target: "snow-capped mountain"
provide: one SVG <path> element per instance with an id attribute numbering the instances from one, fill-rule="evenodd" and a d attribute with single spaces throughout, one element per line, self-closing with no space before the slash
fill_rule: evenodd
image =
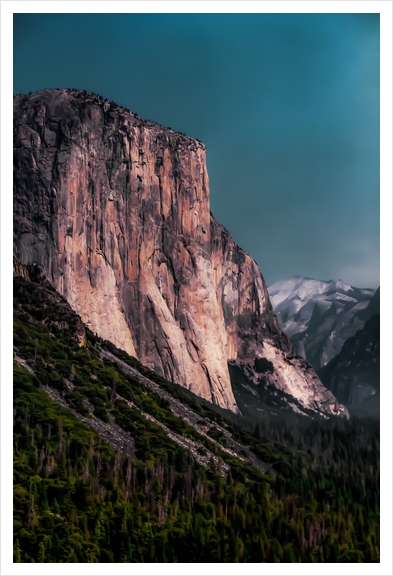
<path id="1" fill-rule="evenodd" d="M 278 282 L 268 288 L 271 301 L 274 311 L 281 326 L 294 344 L 295 352 L 309 361 L 316 371 L 325 365 L 341 351 L 344 342 L 364 326 L 366 321 L 379 311 L 379 290 L 369 288 L 361 289 L 351 286 L 340 280 L 336 281 L 325 281 L 308 278 L 301 276 L 294 276 L 289 279 Z"/>

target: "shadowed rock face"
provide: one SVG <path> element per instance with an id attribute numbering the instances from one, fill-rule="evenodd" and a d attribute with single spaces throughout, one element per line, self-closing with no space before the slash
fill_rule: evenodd
<path id="1" fill-rule="evenodd" d="M 346 341 L 340 353 L 318 372 L 323 383 L 343 402 L 347 405 L 355 404 L 379 394 L 380 390 L 380 314 L 371 317 L 357 333 Z"/>
<path id="2" fill-rule="evenodd" d="M 322 385 L 313 371 L 287 362 L 286 357 L 292 350 L 290 342 L 280 329 L 273 313 L 265 283 L 255 262 L 235 244 L 227 232 L 211 215 L 205 146 L 200 142 L 145 120 L 97 96 L 76 91 L 54 90 L 14 98 L 14 254 L 23 264 L 35 263 L 91 329 L 138 358 L 143 363 L 169 379 L 190 388 L 193 392 L 225 408 L 237 410 L 229 378 L 228 361 L 237 362 L 257 382 L 260 376 L 254 368 L 255 359 L 266 356 L 275 368 L 265 377 L 283 389 L 287 387 L 324 411 L 337 414 L 346 411 Z"/>

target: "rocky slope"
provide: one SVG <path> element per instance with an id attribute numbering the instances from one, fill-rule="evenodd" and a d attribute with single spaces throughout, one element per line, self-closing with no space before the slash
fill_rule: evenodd
<path id="1" fill-rule="evenodd" d="M 168 438 L 191 454 L 198 463 L 207 468 L 213 460 L 218 471 L 225 475 L 230 468 L 218 454 L 222 453 L 254 466 L 263 473 L 276 474 L 271 466 L 257 458 L 247 445 L 239 443 L 229 430 L 231 424 L 224 421 L 217 412 L 205 409 L 207 404 L 188 392 L 179 397 L 174 384 L 166 381 L 131 357 L 119 350 L 107 341 L 103 341 L 86 329 L 79 317 L 65 300 L 43 279 L 37 276 L 37 270 L 14 261 L 14 342 L 14 360 L 17 365 L 36 377 L 36 384 L 53 400 L 94 431 L 108 444 L 121 453 L 131 457 L 135 452 L 135 442 L 129 432 L 116 423 L 112 410 L 116 403 L 125 404 L 142 416 L 142 422 L 150 421 L 163 430 Z M 113 371 L 109 368 L 109 387 L 106 370 L 108 366 L 117 367 L 135 390 L 135 383 L 142 387 L 141 394 L 145 401 L 148 412 L 142 410 L 143 403 L 127 390 L 117 374 L 117 380 L 113 380 Z M 207 447 L 189 435 L 192 428 L 197 434 L 197 438 L 207 442 Z M 166 411 L 164 423 L 162 409 Z M 79 338 L 83 330 L 84 340 Z M 226 427 L 221 426 L 216 419 L 222 422 Z M 109 344 L 112 352 L 105 349 Z M 214 445 L 216 452 L 209 450 Z M 42 363 L 42 352 L 46 358 Z M 118 394 L 118 388 L 125 396 Z M 162 412 L 156 412 L 159 405 Z M 153 408 L 152 403 L 160 402 Z M 216 438 L 223 440 L 222 445 Z M 98 368 L 98 374 L 92 371 Z"/>
<path id="2" fill-rule="evenodd" d="M 379 290 L 369 289 L 360 289 L 350 286 L 341 280 L 328 282 L 299 276 L 295 276 L 287 280 L 278 282 L 269 287 L 269 293 L 275 313 L 281 326 L 293 343 L 296 353 L 307 359 L 317 371 L 335 357 L 342 349 L 344 342 L 364 326 L 365 322 L 375 314 L 379 314 Z"/>
<path id="3" fill-rule="evenodd" d="M 253 383 L 266 382 L 296 397 L 307 407 L 333 414 L 347 413 L 323 386 L 307 362 L 291 355 L 292 345 L 281 330 L 274 315 L 265 283 L 255 262 L 233 242 L 227 231 L 211 216 L 205 146 L 201 142 L 155 124 L 95 95 L 68 90 L 53 90 L 14 98 L 14 254 L 23 264 L 36 263 L 53 286 L 64 296 L 86 325 L 171 381 L 178 382 L 209 401 L 231 410 L 237 410 L 229 376 L 228 360 L 239 365 Z M 257 366 L 260 358 L 265 358 L 269 364 Z"/>

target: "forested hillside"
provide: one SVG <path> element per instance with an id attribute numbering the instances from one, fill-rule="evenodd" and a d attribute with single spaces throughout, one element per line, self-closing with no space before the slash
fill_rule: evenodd
<path id="1" fill-rule="evenodd" d="M 134 359 L 89 332 L 68 305 L 51 287 L 18 277 L 14 279 L 14 562 L 379 562 L 379 421 L 368 420 L 320 419 L 302 416 L 288 420 L 251 420 L 213 406 L 146 369 Z M 138 372 L 140 377 L 128 370 L 127 366 Z"/>

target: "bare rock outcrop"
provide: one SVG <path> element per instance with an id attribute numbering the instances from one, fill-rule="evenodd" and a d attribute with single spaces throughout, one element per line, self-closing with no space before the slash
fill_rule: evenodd
<path id="1" fill-rule="evenodd" d="M 14 98 L 14 254 L 23 264 L 37 263 L 49 281 L 67 300 L 86 325 L 168 379 L 185 386 L 206 399 L 233 411 L 237 410 L 228 372 L 228 361 L 237 362 L 259 379 L 254 361 L 268 357 L 273 366 L 266 379 L 282 389 L 289 388 L 308 405 L 329 413 L 342 413 L 346 411 L 323 386 L 312 369 L 285 361 L 292 351 L 291 344 L 280 328 L 273 313 L 265 283 L 255 262 L 233 242 L 227 231 L 216 222 L 210 212 L 210 196 L 205 146 L 199 141 L 159 126 L 95 95 L 71 90 L 51 90 Z"/>

